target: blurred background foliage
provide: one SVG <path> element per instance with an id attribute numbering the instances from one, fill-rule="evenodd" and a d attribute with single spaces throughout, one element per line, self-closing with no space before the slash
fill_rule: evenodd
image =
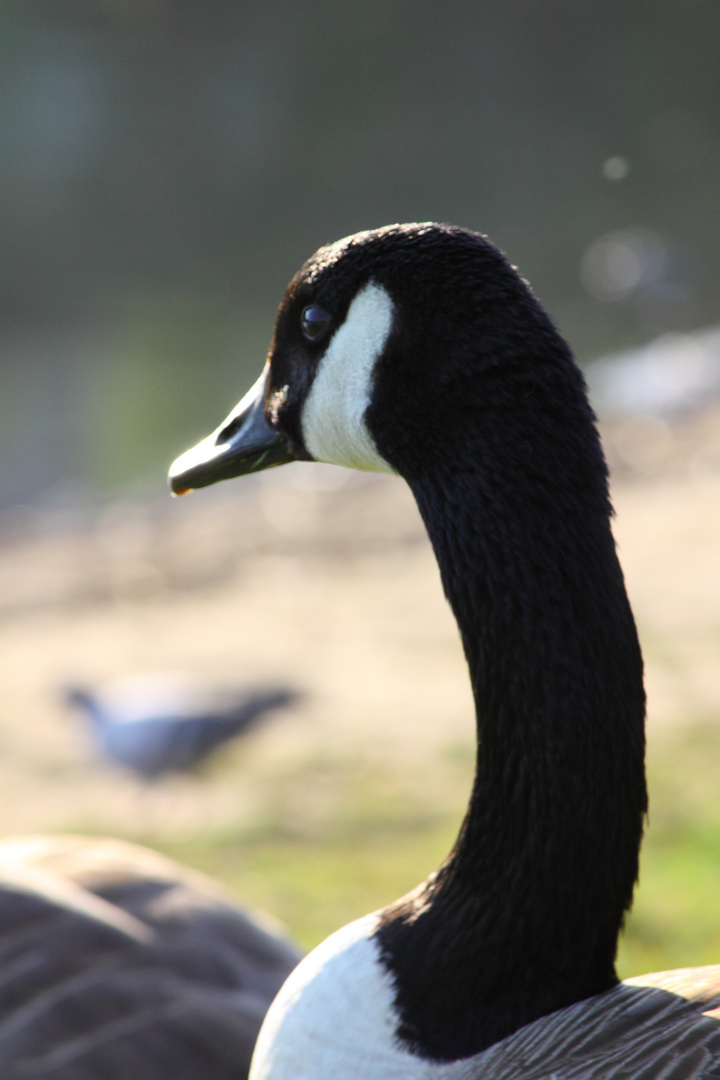
<path id="1" fill-rule="evenodd" d="M 447 220 L 488 233 L 527 276 L 583 360 L 655 334 L 720 320 L 720 216 L 715 212 L 720 181 L 720 8 L 711 0 L 482 0 L 452 0 L 440 10 L 427 0 L 367 0 L 357 3 L 227 0 L 3 0 L 0 9 L 0 451 L 6 466 L 0 479 L 0 503 L 29 501 L 71 479 L 106 487 L 161 473 L 168 458 L 217 420 L 255 372 L 264 354 L 277 302 L 290 275 L 317 246 L 351 232 L 397 220 Z"/>

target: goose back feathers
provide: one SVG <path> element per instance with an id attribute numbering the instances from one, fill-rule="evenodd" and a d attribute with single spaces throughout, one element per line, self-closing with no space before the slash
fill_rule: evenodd
<path id="1" fill-rule="evenodd" d="M 274 995 L 300 956 L 280 934 L 228 901 L 209 881 L 150 851 L 119 841 L 57 836 L 24 838 L 0 842 L 0 1076 L 5 1080 L 158 1080 L 167 1076 L 185 1080 L 240 1080 L 247 1072 L 260 1024 Z"/>

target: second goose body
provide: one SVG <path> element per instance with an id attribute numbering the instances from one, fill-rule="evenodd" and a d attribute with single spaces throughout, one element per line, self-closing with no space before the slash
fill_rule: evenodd
<path id="1" fill-rule="evenodd" d="M 645 811 L 643 663 L 611 533 L 606 469 L 582 377 L 569 350 L 524 282 L 487 240 L 466 230 L 428 224 L 387 227 L 320 249 L 292 280 L 281 305 L 266 367 L 260 379 L 216 433 L 174 463 L 170 480 L 176 492 L 293 460 L 315 460 L 402 475 L 412 489 L 432 542 L 445 591 L 460 629 L 476 704 L 478 739 L 476 776 L 461 834 L 443 866 L 411 894 L 333 935 L 296 969 L 271 1008 L 255 1052 L 252 1080 L 402 1078 L 406 1080 L 469 1080 L 478 1076 L 620 1076 L 623 1061 L 636 1061 L 628 1076 L 661 1077 L 677 1052 L 679 1023 L 691 1058 L 682 1076 L 704 1075 L 691 1065 L 716 1060 L 717 1020 L 702 1015 L 719 984 L 707 971 L 681 993 L 618 986 L 614 965 L 618 933 L 632 896 Z M 705 1004 L 688 1006 L 696 990 Z"/>

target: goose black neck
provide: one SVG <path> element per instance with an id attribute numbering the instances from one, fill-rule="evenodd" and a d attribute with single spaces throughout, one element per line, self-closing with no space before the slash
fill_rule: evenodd
<path id="1" fill-rule="evenodd" d="M 574 410 L 558 446 L 543 435 L 547 424 L 528 408 L 523 446 L 511 446 L 492 421 L 464 434 L 462 464 L 409 478 L 438 560 L 445 592 L 456 616 L 468 662 L 477 711 L 478 743 L 477 769 L 469 807 L 454 850 L 440 871 L 416 892 L 387 911 L 378 935 L 384 959 L 395 979 L 402 1038 L 418 1055 L 446 1061 L 475 1054 L 534 1019 L 610 988 L 617 982 L 614 966 L 618 934 L 633 894 L 645 808 L 642 659 L 610 528 L 606 473 L 589 407 L 579 420 Z"/>

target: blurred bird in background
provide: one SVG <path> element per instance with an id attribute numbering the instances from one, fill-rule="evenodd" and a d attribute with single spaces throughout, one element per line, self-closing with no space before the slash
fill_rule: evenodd
<path id="1" fill-rule="evenodd" d="M 84 687 L 71 687 L 64 691 L 66 703 L 77 709 L 89 720 L 97 746 L 106 758 L 129 769 L 146 780 L 155 780 L 168 773 L 192 772 L 223 744 L 250 731 L 274 712 L 294 706 L 302 695 L 296 690 L 281 686 L 232 691 L 215 687 L 187 673 L 168 671 L 129 676 L 107 683 L 94 691 Z"/>

